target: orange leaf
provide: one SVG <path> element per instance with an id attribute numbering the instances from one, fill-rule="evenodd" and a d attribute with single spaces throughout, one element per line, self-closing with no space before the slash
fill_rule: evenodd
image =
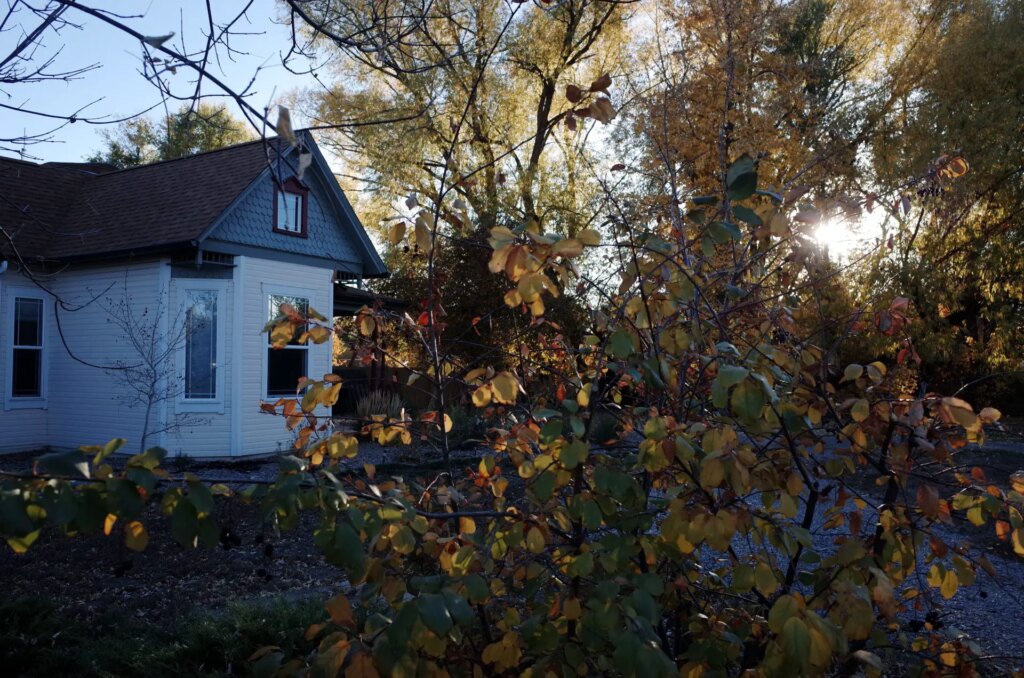
<path id="1" fill-rule="evenodd" d="M 349 601 L 344 593 L 340 593 L 325 603 L 325 608 L 334 623 L 354 629 L 356 628 L 356 621 Z"/>

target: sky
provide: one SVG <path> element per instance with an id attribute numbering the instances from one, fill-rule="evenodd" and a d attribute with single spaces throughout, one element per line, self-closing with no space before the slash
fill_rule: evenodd
<path id="1" fill-rule="evenodd" d="M 127 116 L 157 105 L 154 115 L 162 114 L 159 92 L 141 73 L 141 46 L 137 39 L 73 8 L 64 15 L 81 28 L 65 27 L 58 36 L 48 31 L 36 58 L 61 50 L 50 70 L 62 70 L 94 63 L 99 67 L 72 81 L 0 85 L 0 104 L 67 116 L 96 99 L 79 116 L 110 119 Z M 247 34 L 233 36 L 231 46 L 244 54 L 229 55 L 223 50 L 209 72 L 236 89 L 242 89 L 255 77 L 248 102 L 259 111 L 289 93 L 315 85 L 313 77 L 291 74 L 280 63 L 290 44 L 290 31 L 280 20 L 282 9 L 274 0 L 253 0 L 245 19 L 237 24 L 236 29 Z M 118 12 L 120 21 L 146 36 L 176 34 L 167 45 L 181 52 L 183 36 L 185 51 L 200 50 L 205 41 L 200 31 L 206 27 L 206 3 L 201 0 L 91 0 L 89 6 Z M 25 146 L 26 159 L 36 161 L 78 161 L 102 147 L 101 131 L 110 125 L 91 125 L 80 121 L 55 131 L 50 142 Z M 60 122 L 0 107 L 0 136 L 8 137 L 25 132 L 32 134 L 50 130 Z M 0 53 L 5 57 L 24 35 L 38 24 L 38 19 L 23 12 L 14 29 L 0 33 Z M 236 0 L 211 0 L 215 24 L 230 21 L 246 3 Z M 195 74 L 183 68 L 168 76 L 175 91 L 190 92 L 194 86 Z M 204 93 L 220 94 L 215 87 L 207 83 Z M 17 157 L 19 153 L 0 149 L 2 155 Z M 231 102 L 231 111 L 238 116 L 238 108 Z"/>

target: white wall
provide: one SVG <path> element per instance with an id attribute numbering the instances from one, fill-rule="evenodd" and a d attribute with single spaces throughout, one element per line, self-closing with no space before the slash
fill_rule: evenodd
<path id="1" fill-rule="evenodd" d="M 162 422 L 184 413 L 197 423 L 151 438 L 147 444 L 164 446 L 171 453 L 196 457 L 266 454 L 292 450 L 294 435 L 286 429 L 283 419 L 260 412 L 260 402 L 266 400 L 267 336 L 261 332 L 268 319 L 269 294 L 285 294 L 308 297 L 312 307 L 329 317 L 333 307 L 333 288 L 330 269 L 237 256 L 233 279 L 202 281 L 192 278 L 173 278 L 166 260 L 137 261 L 127 265 L 66 270 L 49 282 L 52 291 L 74 310 L 59 310 L 59 321 L 68 349 L 63 345 L 53 312 L 53 299 L 11 270 L 0 277 L 0 384 L 6 396 L 12 328 L 8 299 L 28 294 L 44 296 L 44 366 L 45 400 L 19 409 L 0 407 L 0 454 L 50 447 L 61 449 L 103 443 L 118 436 L 128 439 L 125 451 L 136 451 L 141 437 L 144 406 L 131 407 L 117 398 L 122 389 L 103 367 L 132 362 L 134 351 L 110 320 L 108 306 L 122 299 L 127 289 L 136 313 L 157 305 L 155 300 L 163 298 L 166 324 L 177 319 L 182 286 L 194 285 L 220 290 L 218 313 L 222 324 L 218 337 L 219 402 L 202 407 L 175 399 L 153 413 Z M 309 346 L 308 377 L 319 378 L 331 371 L 330 343 Z M 319 408 L 317 415 L 329 416 L 328 408 Z M 173 369 L 181 369 L 182 362 L 175 362 Z M 1 407 L 8 399 L 0 397 Z"/>
<path id="2" fill-rule="evenodd" d="M 125 265 L 71 270 L 58 274 L 52 289 L 69 308 L 57 312 L 66 347 L 61 340 L 56 323 L 51 323 L 49 334 L 49 418 L 47 443 L 54 448 L 74 448 L 82 445 L 103 444 L 115 437 L 127 438 L 125 451 L 137 451 L 142 434 L 144 409 L 141 405 L 133 407 L 118 397 L 125 391 L 104 367 L 138 364 L 138 357 L 121 330 L 111 320 L 110 307 L 128 298 L 135 316 L 142 318 L 144 310 L 155 315 L 160 295 L 165 296 L 169 279 L 169 268 L 163 260 L 148 260 Z"/>
<path id="3" fill-rule="evenodd" d="M 217 379 L 217 396 L 212 403 L 189 402 L 179 397 L 168 403 L 166 418 L 177 426 L 159 442 L 172 455 L 228 457 L 232 454 L 232 416 L 235 405 L 232 372 L 235 367 L 233 334 L 235 330 L 234 311 L 234 281 L 229 280 L 172 277 L 170 281 L 170 295 L 171 305 L 177 313 L 181 309 L 186 288 L 219 291 L 217 312 L 218 318 L 218 330 L 216 351 Z M 178 351 L 174 369 L 180 374 L 184 373 L 184 351 Z"/>
<path id="4" fill-rule="evenodd" d="M 0 277 L 0 453 L 7 453 L 38 449 L 46 446 L 47 434 L 47 399 L 31 402 L 13 403 L 8 399 L 13 319 L 10 311 L 12 299 L 17 296 L 39 297 L 43 299 L 44 321 L 44 336 L 43 375 L 45 388 L 47 352 L 54 350 L 49 333 L 53 324 L 52 305 L 50 298 L 29 280 L 10 269 Z"/>
<path id="5" fill-rule="evenodd" d="M 328 269 L 237 256 L 236 282 L 239 286 L 242 303 L 240 345 L 240 363 L 244 366 L 236 378 L 241 396 L 239 416 L 236 421 L 239 428 L 237 453 L 247 455 L 285 452 L 293 448 L 294 436 L 286 428 L 282 418 L 260 412 L 260 400 L 268 400 L 265 387 L 268 339 L 261 331 L 268 321 L 269 295 L 277 293 L 308 297 L 312 307 L 327 317 L 332 315 L 333 299 L 332 271 Z M 309 347 L 308 376 L 318 379 L 332 370 L 330 342 Z M 319 408 L 317 415 L 330 416 L 328 408 Z"/>

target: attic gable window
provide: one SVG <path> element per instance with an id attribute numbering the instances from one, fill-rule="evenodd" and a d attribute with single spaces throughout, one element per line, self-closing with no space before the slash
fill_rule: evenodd
<path id="1" fill-rule="evenodd" d="M 274 219 L 274 231 L 282 234 L 299 237 L 307 237 L 308 194 L 308 190 L 292 177 L 279 186 L 275 184 Z"/>

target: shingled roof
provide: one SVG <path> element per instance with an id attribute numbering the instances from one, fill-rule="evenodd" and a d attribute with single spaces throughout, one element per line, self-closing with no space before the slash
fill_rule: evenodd
<path id="1" fill-rule="evenodd" d="M 274 158 L 275 140 L 259 140 L 184 158 L 116 171 L 104 165 L 63 163 L 38 164 L 0 157 L 0 225 L 10 236 L 19 254 L 26 260 L 67 260 L 93 256 L 139 253 L 172 249 L 195 241 L 261 173 L 268 165 L 268 153 Z M 11 243 L 0 240 L 0 253 L 11 256 Z"/>

